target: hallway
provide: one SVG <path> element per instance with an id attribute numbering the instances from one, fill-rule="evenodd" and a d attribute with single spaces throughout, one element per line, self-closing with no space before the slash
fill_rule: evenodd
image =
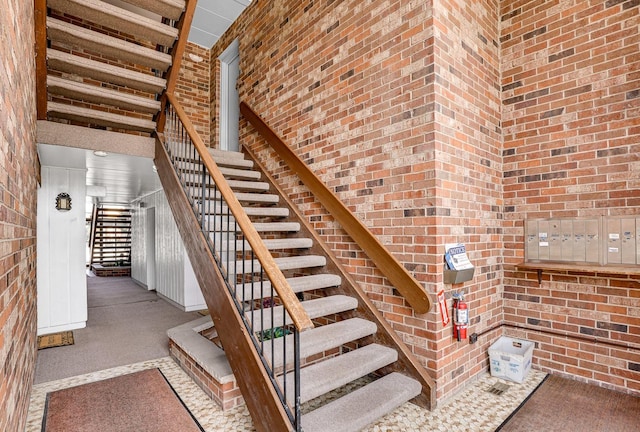
<path id="1" fill-rule="evenodd" d="M 35 384 L 66 378 L 119 366 L 165 357 L 169 355 L 166 330 L 201 316 L 195 312 L 183 312 L 158 296 L 154 291 L 148 291 L 127 277 L 100 278 L 87 276 L 88 300 L 88 319 L 86 328 L 73 330 L 75 345 L 38 350 Z"/>

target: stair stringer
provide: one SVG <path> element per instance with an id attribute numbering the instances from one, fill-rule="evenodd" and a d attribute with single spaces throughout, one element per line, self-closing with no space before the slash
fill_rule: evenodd
<path id="1" fill-rule="evenodd" d="M 268 193 L 277 194 L 282 198 L 278 206 L 288 207 L 290 212 L 287 221 L 300 222 L 300 229 L 294 237 L 305 237 L 313 239 L 313 245 L 306 253 L 316 255 L 324 255 L 328 260 L 322 272 L 341 276 L 343 281 L 341 286 L 324 290 L 328 295 L 341 294 L 356 298 L 359 302 L 356 311 L 350 312 L 350 316 L 362 318 L 375 323 L 378 329 L 377 333 L 370 338 L 373 342 L 393 348 L 398 352 L 398 360 L 381 371 L 384 373 L 399 372 L 412 377 L 422 384 L 422 394 L 411 401 L 424 408 L 431 410 L 436 407 L 436 385 L 434 380 L 389 323 L 353 277 L 340 262 L 333 252 L 302 215 L 295 204 L 287 196 L 257 157 L 250 149 L 243 146 L 242 150 L 254 163 L 254 169 L 260 171 L 263 176 L 261 181 L 269 182 L 270 186 Z"/>
<path id="2" fill-rule="evenodd" d="M 291 431 L 292 427 L 266 372 L 221 274 L 199 225 L 188 199 L 174 170 L 168 155 L 160 139 L 156 137 L 155 165 L 173 215 L 204 297 L 213 322 L 218 331 L 221 342 L 225 349 L 225 353 L 252 417 L 255 428 L 259 431 Z"/>

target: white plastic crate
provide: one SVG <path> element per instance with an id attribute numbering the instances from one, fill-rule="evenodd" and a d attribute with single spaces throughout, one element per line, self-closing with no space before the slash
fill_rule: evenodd
<path id="1" fill-rule="evenodd" d="M 529 341 L 502 336 L 493 344 L 489 347 L 490 365 L 491 375 L 519 383 L 523 382 L 531 368 L 532 358 L 534 343 Z"/>

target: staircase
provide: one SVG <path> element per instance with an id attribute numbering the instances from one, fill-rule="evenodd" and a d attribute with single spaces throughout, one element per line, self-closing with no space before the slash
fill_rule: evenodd
<path id="1" fill-rule="evenodd" d="M 92 232 L 90 238 L 91 257 L 90 266 L 99 265 L 106 267 L 121 266 L 129 266 L 131 261 L 131 217 L 130 210 L 126 208 L 108 207 L 97 207 L 95 210 L 92 223 Z"/>
<path id="2" fill-rule="evenodd" d="M 406 402 L 415 398 L 430 407 L 432 397 L 429 378 L 406 365 L 411 354 L 375 308 L 344 271 L 335 258 L 262 168 L 242 153 L 207 149 L 219 170 L 291 288 L 301 300 L 302 306 L 315 325 L 312 329 L 301 332 L 297 342 L 292 320 L 264 275 L 263 264 L 253 256 L 251 245 L 222 197 L 217 185 L 203 169 L 202 162 L 193 149 L 172 145 L 173 139 L 168 131 L 165 143 L 179 182 L 199 222 L 223 274 L 251 330 L 257 337 L 258 349 L 273 372 L 273 377 L 292 410 L 297 396 L 301 405 L 301 427 L 305 432 L 326 431 L 357 431 Z M 338 399 L 334 396 L 337 390 L 343 392 L 346 385 L 354 389 Z M 299 375 L 299 392 L 295 391 L 297 368 Z M 170 202 L 173 198 L 170 189 L 165 186 Z M 293 351 L 297 345 L 299 360 Z M 156 164 L 163 170 L 157 155 Z"/>
<path id="3" fill-rule="evenodd" d="M 117 6 L 108 1 L 96 0 L 36 0 L 37 3 L 46 1 L 46 17 L 37 15 L 46 27 L 46 35 L 40 35 L 37 60 L 41 62 L 39 69 L 46 70 L 46 90 L 39 89 L 38 118 L 55 122 L 146 135 L 156 130 L 156 120 L 160 107 L 159 95 L 167 88 L 167 75 L 174 62 L 171 53 L 178 39 L 180 20 L 185 10 L 185 0 L 125 0 Z"/>

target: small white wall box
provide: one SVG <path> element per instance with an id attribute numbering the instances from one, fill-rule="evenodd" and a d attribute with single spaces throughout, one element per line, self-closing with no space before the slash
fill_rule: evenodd
<path id="1" fill-rule="evenodd" d="M 529 341 L 502 336 L 490 346 L 489 350 L 491 376 L 501 378 L 519 383 L 523 382 L 531 368 L 534 343 Z"/>

